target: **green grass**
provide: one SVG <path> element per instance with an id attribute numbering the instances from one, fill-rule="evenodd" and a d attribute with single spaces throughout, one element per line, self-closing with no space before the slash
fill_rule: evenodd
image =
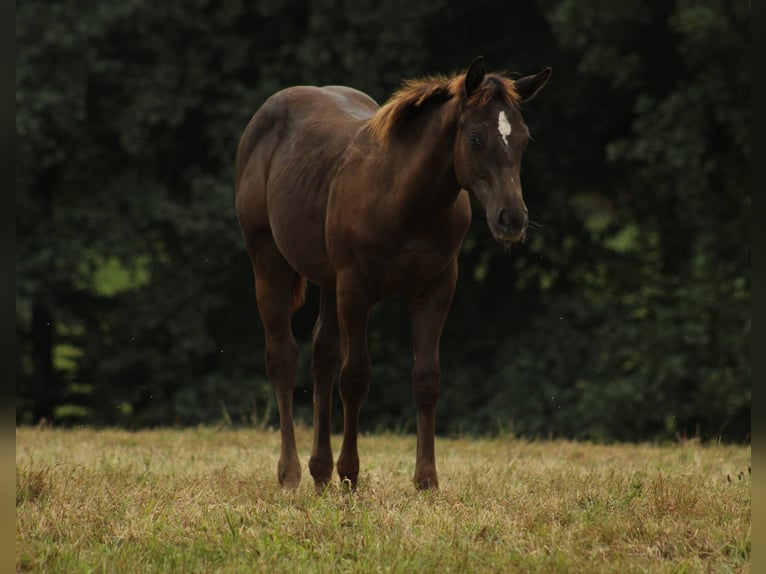
<path id="1" fill-rule="evenodd" d="M 444 439 L 436 441 L 441 491 L 417 493 L 411 483 L 414 461 L 414 436 L 367 435 L 359 440 L 362 465 L 359 490 L 351 495 L 335 486 L 323 496 L 316 496 L 306 466 L 311 440 L 310 429 L 297 429 L 304 479 L 298 491 L 286 492 L 276 484 L 277 432 L 205 428 L 140 432 L 19 428 L 16 432 L 16 571 L 28 572 L 616 572 L 750 572 L 751 543 L 751 447 L 694 444 L 601 446 L 563 441 L 522 441 L 507 437 L 490 440 Z M 332 438 L 336 454 L 340 437 Z"/>

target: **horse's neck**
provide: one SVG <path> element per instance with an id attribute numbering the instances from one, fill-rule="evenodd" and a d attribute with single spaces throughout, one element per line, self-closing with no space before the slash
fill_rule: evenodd
<path id="1" fill-rule="evenodd" d="M 460 188 L 456 178 L 454 166 L 454 149 L 457 124 L 452 105 L 448 103 L 438 109 L 429 111 L 427 115 L 409 127 L 410 133 L 403 135 L 392 158 L 397 182 L 395 192 L 401 196 L 401 200 L 410 210 L 437 212 L 449 208 L 457 198 Z"/>

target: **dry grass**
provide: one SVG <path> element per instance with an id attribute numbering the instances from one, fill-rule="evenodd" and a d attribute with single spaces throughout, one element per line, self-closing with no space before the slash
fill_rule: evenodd
<path id="1" fill-rule="evenodd" d="M 438 440 L 441 491 L 418 494 L 411 485 L 415 437 L 389 435 L 364 437 L 359 441 L 363 468 L 358 492 L 350 495 L 337 488 L 316 497 L 306 468 L 311 431 L 299 428 L 298 437 L 305 478 L 297 492 L 282 491 L 275 482 L 278 434 L 264 431 L 200 429 L 139 432 L 20 428 L 16 433 L 16 571 L 62 572 L 750 572 L 751 509 L 750 447 L 693 444 L 600 446 L 569 442 L 525 442 L 506 437 L 493 440 Z"/>

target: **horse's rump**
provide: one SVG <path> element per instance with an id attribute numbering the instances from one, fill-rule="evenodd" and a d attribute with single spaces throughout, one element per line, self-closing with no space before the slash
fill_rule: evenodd
<path id="1" fill-rule="evenodd" d="M 284 257 L 296 271 L 313 282 L 328 288 L 334 284 L 334 276 L 325 247 L 325 221 L 330 183 L 346 150 L 358 131 L 377 110 L 377 104 L 362 92 L 341 86 L 322 87 L 298 86 L 280 91 L 269 98 L 254 115 L 242 137 L 238 146 L 236 200 L 240 223 L 246 243 L 251 244 L 259 237 L 271 236 Z M 298 304 L 298 297 L 292 303 Z"/>

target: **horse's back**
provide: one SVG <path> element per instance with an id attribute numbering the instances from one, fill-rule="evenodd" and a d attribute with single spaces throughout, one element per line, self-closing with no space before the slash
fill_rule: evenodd
<path id="1" fill-rule="evenodd" d="M 296 86 L 284 89 L 270 96 L 255 113 L 241 137 L 237 151 L 237 175 L 238 181 L 259 146 L 276 153 L 278 144 L 292 143 L 298 147 L 319 147 L 316 137 L 324 137 L 337 144 L 333 148 L 347 145 L 361 123 L 370 118 L 378 108 L 378 104 L 366 94 L 350 87 L 333 85 L 324 87 Z M 331 154 L 333 150 L 326 150 Z"/>
<path id="2" fill-rule="evenodd" d="M 236 208 L 245 241 L 251 254 L 258 248 L 258 243 L 272 238 L 283 255 L 294 268 L 314 282 L 329 288 L 335 283 L 325 244 L 325 219 L 328 194 L 333 175 L 347 148 L 361 127 L 375 112 L 378 106 L 370 97 L 356 90 L 343 86 L 312 87 L 296 86 L 278 92 L 266 100 L 253 117 L 241 137 L 237 152 L 236 169 Z"/>
<path id="3" fill-rule="evenodd" d="M 334 102 L 340 109 L 344 113 L 358 120 L 367 120 L 376 112 L 379 107 L 377 103 L 368 95 L 356 89 L 345 86 L 333 85 L 320 88 L 327 96 L 331 97 Z"/>

